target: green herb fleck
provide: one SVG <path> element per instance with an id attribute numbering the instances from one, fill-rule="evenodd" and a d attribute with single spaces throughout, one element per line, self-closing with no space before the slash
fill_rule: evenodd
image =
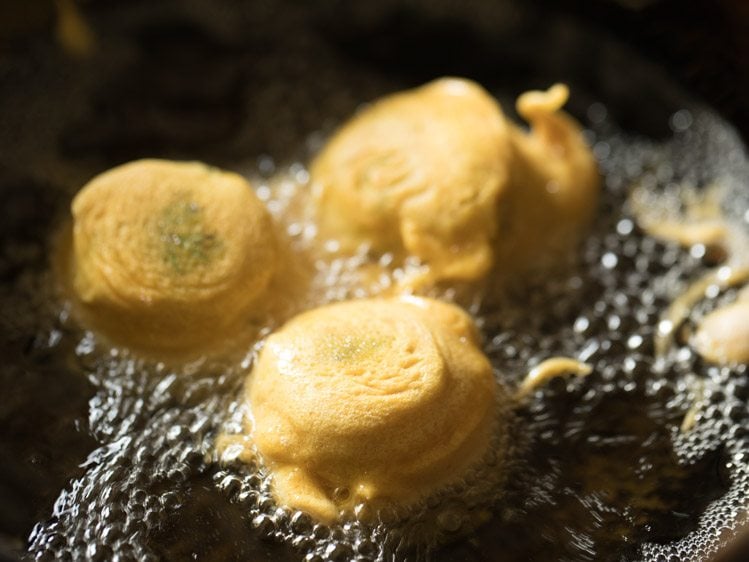
<path id="1" fill-rule="evenodd" d="M 203 210 L 198 204 L 187 199 L 179 199 L 165 208 L 160 215 L 157 224 L 157 229 L 162 258 L 165 264 L 177 275 L 183 275 L 200 266 L 205 266 L 209 264 L 223 253 L 224 249 L 222 242 L 215 233 L 206 232 L 204 222 Z"/>

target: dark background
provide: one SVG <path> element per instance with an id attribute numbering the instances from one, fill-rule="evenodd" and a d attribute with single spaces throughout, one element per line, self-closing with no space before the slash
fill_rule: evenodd
<path id="1" fill-rule="evenodd" d="M 749 105 L 746 101 L 749 96 L 749 3 L 744 0 L 525 0 L 552 14 L 564 13 L 606 31 L 651 60 L 666 67 L 673 78 L 714 107 L 739 128 L 744 139 L 749 138 Z M 4 45 L 14 43 L 29 33 L 52 27 L 54 18 L 54 8 L 52 0 L 1 0 L 0 5 L 0 54 Z M 84 12 L 93 4 L 116 3 L 116 0 L 85 0 L 78 3 Z M 319 2 L 328 8 L 332 5 L 348 3 L 339 0 Z"/>
<path id="2" fill-rule="evenodd" d="M 671 76 L 684 85 L 686 89 L 702 98 L 719 111 L 740 130 L 744 140 L 749 138 L 749 16 L 749 3 L 744 0 L 678 0 L 642 1 L 538 0 L 538 4 L 551 11 L 572 13 L 577 18 L 604 29 L 649 59 L 666 67 Z"/>

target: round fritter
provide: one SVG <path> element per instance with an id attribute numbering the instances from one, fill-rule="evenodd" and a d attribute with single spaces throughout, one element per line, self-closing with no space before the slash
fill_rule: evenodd
<path id="1" fill-rule="evenodd" d="M 375 509 L 385 506 L 407 506 L 461 477 L 467 468 L 481 459 L 488 447 L 499 401 L 508 401 L 493 378 L 491 365 L 479 348 L 476 330 L 470 318 L 456 306 L 429 299 L 404 297 L 351 301 L 326 306 L 300 315 L 269 337 L 250 376 L 246 392 L 251 414 L 247 429 L 266 466 L 272 471 L 274 488 L 279 503 L 307 511 L 319 520 L 330 521 L 361 503 Z"/>
<path id="2" fill-rule="evenodd" d="M 559 255 L 575 243 L 596 212 L 600 183 L 596 163 L 578 124 L 561 110 L 569 95 L 566 87 L 558 84 L 545 92 L 529 92 L 518 98 L 518 112 L 532 124 L 529 134 L 507 121 L 495 100 L 480 86 L 466 79 L 446 78 L 379 100 L 343 125 L 312 164 L 311 174 L 319 208 L 320 231 L 324 237 L 337 239 L 345 253 L 365 244 L 378 253 L 392 252 L 399 261 L 413 255 L 429 272 L 421 275 L 415 285 L 430 285 L 443 281 L 480 281 L 494 265 L 499 277 L 511 277 L 549 262 L 559 261 Z"/>
<path id="3" fill-rule="evenodd" d="M 116 342 L 151 351 L 177 351 L 206 347 L 239 328 L 255 305 L 266 296 L 277 261 L 276 243 L 269 214 L 246 181 L 241 176 L 194 162 L 174 162 L 158 160 L 142 160 L 119 166 L 92 179 L 78 194 L 72 203 L 73 235 L 70 270 L 72 288 L 88 322 Z"/>
<path id="4" fill-rule="evenodd" d="M 383 98 L 347 122 L 334 136 L 311 165 L 312 179 L 318 196 L 320 229 L 323 235 L 338 239 L 344 251 L 352 251 L 361 244 L 367 244 L 380 253 L 391 252 L 402 258 L 412 254 L 429 266 L 431 275 L 436 279 L 474 280 L 483 277 L 492 265 L 492 243 L 496 233 L 496 210 L 497 198 L 507 182 L 508 126 L 495 100 L 477 84 L 466 80 L 448 78 L 435 81 L 419 88 Z"/>

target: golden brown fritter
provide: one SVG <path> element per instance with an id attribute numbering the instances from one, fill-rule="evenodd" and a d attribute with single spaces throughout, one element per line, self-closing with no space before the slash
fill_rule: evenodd
<path id="1" fill-rule="evenodd" d="M 496 412 L 496 400 L 508 400 L 495 383 L 490 363 L 480 349 L 476 331 L 468 315 L 453 305 L 416 297 L 350 301 L 321 307 L 298 316 L 269 337 L 248 380 L 246 395 L 252 414 L 246 424 L 253 443 L 273 475 L 274 490 L 279 503 L 306 511 L 322 521 L 331 521 L 363 502 L 372 507 L 409 505 L 458 478 L 486 452 Z"/>
<path id="2" fill-rule="evenodd" d="M 276 245 L 269 214 L 243 177 L 195 162 L 182 163 L 159 160 L 142 160 L 120 166 L 95 177 L 79 193 L 72 203 L 73 235 L 70 271 L 72 288 L 88 322 L 114 341 L 149 351 L 180 351 L 211 344 L 243 323 L 248 313 L 265 295 L 276 266 Z"/>

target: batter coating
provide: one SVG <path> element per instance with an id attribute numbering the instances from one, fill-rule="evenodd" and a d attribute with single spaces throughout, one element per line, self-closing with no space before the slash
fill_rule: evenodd
<path id="1" fill-rule="evenodd" d="M 407 506 L 457 479 L 486 452 L 496 415 L 496 400 L 508 400 L 494 381 L 491 365 L 480 350 L 476 330 L 470 318 L 456 306 L 428 299 L 406 297 L 342 302 L 306 312 L 269 337 L 246 386 L 246 397 L 252 413 L 246 427 L 265 465 L 271 469 L 278 503 L 306 511 L 321 521 L 331 521 L 362 502 L 375 509 L 384 506 Z"/>
<path id="2" fill-rule="evenodd" d="M 173 162 L 161 160 L 140 160 L 117 167 L 94 178 L 81 190 L 72 203 L 73 233 L 70 271 L 72 288 L 87 322 L 115 342 L 147 351 L 185 351 L 210 345 L 242 325 L 251 311 L 266 294 L 276 266 L 276 244 L 269 214 L 243 177 L 195 162 Z"/>
<path id="3" fill-rule="evenodd" d="M 401 258 L 412 254 L 428 264 L 434 278 L 473 280 L 484 276 L 492 265 L 492 245 L 496 232 L 495 209 L 500 192 L 506 188 L 508 176 L 506 162 L 510 155 L 508 125 L 495 100 L 476 83 L 457 79 L 441 79 L 419 88 L 383 98 L 345 124 L 328 143 L 311 167 L 313 182 L 317 183 L 320 228 L 323 235 L 338 239 L 344 251 L 350 252 L 365 242 L 378 252 L 392 252 Z"/>
<path id="4" fill-rule="evenodd" d="M 549 260 L 549 255 L 574 243 L 595 212 L 600 181 L 594 159 L 582 137 L 579 125 L 560 110 L 569 95 L 566 86 L 556 85 L 547 92 L 528 92 L 518 99 L 518 112 L 533 125 L 529 135 L 507 121 L 495 100 L 476 83 L 462 79 L 446 78 L 379 100 L 343 125 L 313 162 L 311 172 L 319 209 L 319 225 L 322 236 L 337 239 L 345 253 L 367 243 L 377 253 L 392 252 L 398 260 L 414 255 L 429 271 L 422 283 L 433 284 L 443 280 L 475 281 L 484 277 L 494 264 L 502 276 L 520 272 Z"/>
<path id="5" fill-rule="evenodd" d="M 580 125 L 561 110 L 569 95 L 568 87 L 558 83 L 546 91 L 529 91 L 519 97 L 516 106 L 517 112 L 530 123 L 531 130 L 527 133 L 514 126 L 511 127 L 512 158 L 508 164 L 509 183 L 498 203 L 498 234 L 495 252 L 495 262 L 500 276 L 518 276 L 530 270 L 551 265 L 574 246 L 590 224 L 596 213 L 600 188 L 600 180 L 595 159 L 582 136 Z"/>

